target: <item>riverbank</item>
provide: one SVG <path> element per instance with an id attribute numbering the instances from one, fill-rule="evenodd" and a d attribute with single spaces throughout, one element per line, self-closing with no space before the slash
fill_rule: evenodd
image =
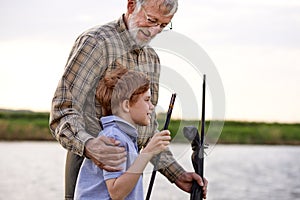
<path id="1" fill-rule="evenodd" d="M 236 121 L 225 121 L 221 134 L 218 140 L 218 143 L 223 144 L 267 144 L 290 145 L 300 145 L 300 123 L 289 124 L 285 123 L 248 122 Z M 0 140 L 5 141 L 18 141 L 22 140 L 33 141 L 49 141 L 54 140 L 49 130 L 48 122 L 49 120 L 49 113 L 22 111 L 0 110 Z M 187 142 L 179 130 L 183 123 L 197 126 L 198 121 L 185 121 L 172 119 L 170 123 L 169 128 L 172 134 L 176 134 L 176 142 Z M 161 129 L 164 123 L 164 115 L 159 115 L 158 120 Z M 209 127 L 210 120 L 206 122 L 206 127 Z"/>

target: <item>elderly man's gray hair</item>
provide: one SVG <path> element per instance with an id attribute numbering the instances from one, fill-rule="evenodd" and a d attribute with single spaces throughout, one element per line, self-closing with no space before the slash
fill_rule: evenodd
<path id="1" fill-rule="evenodd" d="M 142 5 L 146 5 L 148 1 L 155 1 L 160 9 L 165 11 L 166 12 L 165 15 L 167 16 L 174 15 L 176 12 L 178 8 L 178 0 L 136 0 L 137 6 L 139 10 Z"/>

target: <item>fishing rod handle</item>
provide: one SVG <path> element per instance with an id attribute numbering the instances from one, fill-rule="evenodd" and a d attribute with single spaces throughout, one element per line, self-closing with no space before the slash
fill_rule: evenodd
<path id="1" fill-rule="evenodd" d="M 171 97 L 171 99 L 169 105 L 168 111 L 167 114 L 166 119 L 163 130 L 167 130 L 168 128 L 172 113 L 172 112 L 174 105 L 176 97 L 176 93 L 173 93 Z"/>

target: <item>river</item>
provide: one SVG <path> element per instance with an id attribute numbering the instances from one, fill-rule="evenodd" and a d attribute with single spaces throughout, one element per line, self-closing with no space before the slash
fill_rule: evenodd
<path id="1" fill-rule="evenodd" d="M 300 146 L 228 145 L 216 145 L 205 159 L 205 175 L 209 181 L 208 192 L 208 200 L 255 200 L 259 199 L 282 200 L 293 200 L 300 199 Z M 64 176 L 64 167 L 66 151 L 55 142 L 0 142 L 1 161 L 0 162 L 0 200 L 35 200 L 39 199 L 48 200 L 63 200 Z M 156 200 L 189 200 L 189 194 L 178 189 L 174 184 L 170 184 L 164 177 L 157 173 L 154 187 L 152 192 L 151 199 Z M 190 159 L 191 151 L 189 144 L 172 144 L 171 148 L 177 160 L 188 170 L 193 170 Z M 150 179 L 152 166 L 149 165 L 145 171 L 144 178 L 144 186 L 146 191 Z"/>

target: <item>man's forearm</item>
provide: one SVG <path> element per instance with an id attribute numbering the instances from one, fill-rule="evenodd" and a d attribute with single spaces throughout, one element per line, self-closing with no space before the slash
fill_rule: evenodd
<path id="1" fill-rule="evenodd" d="M 70 115 L 60 116 L 59 117 L 58 112 L 52 111 L 51 110 L 50 117 L 50 129 L 52 134 L 59 143 L 66 149 L 78 155 L 83 156 L 85 143 L 90 139 L 95 138 L 89 134 L 84 130 L 78 127 L 78 119 L 77 117 L 70 117 Z"/>
<path id="2" fill-rule="evenodd" d="M 173 155 L 169 149 L 162 152 L 162 153 L 154 157 L 153 158 L 151 161 L 152 164 L 157 164 L 156 169 L 164 175 L 170 182 L 174 183 L 178 177 L 184 173 L 185 171 L 181 165 L 177 162 L 173 156 Z M 160 159 L 157 161 L 158 157 Z"/>
<path id="3" fill-rule="evenodd" d="M 171 183 L 174 183 L 177 179 L 180 176 L 185 172 L 186 172 L 183 168 L 179 163 L 176 162 L 178 161 L 175 161 L 167 167 L 160 169 L 159 172 L 163 174 Z"/>

